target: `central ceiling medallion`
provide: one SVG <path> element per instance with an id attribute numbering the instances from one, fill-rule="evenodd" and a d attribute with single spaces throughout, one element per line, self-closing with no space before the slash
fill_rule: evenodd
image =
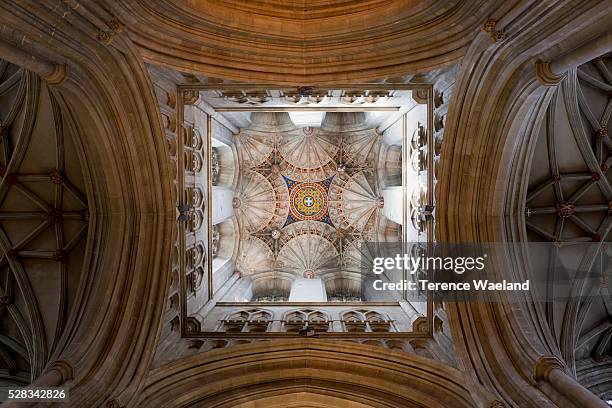
<path id="1" fill-rule="evenodd" d="M 290 204 L 288 216 L 284 226 L 300 221 L 318 221 L 326 223 L 333 226 L 328 211 L 328 193 L 333 177 L 333 176 L 325 180 L 316 182 L 300 182 L 284 177 L 286 183 L 288 187 Z"/>

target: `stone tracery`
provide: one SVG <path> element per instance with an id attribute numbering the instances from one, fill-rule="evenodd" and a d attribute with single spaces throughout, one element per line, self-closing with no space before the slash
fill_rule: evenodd
<path id="1" fill-rule="evenodd" d="M 310 276 L 323 277 L 332 288 L 334 279 L 342 280 L 352 273 L 351 279 L 359 279 L 359 265 L 348 256 L 353 251 L 359 252 L 360 241 L 377 239 L 381 227 L 388 221 L 381 216 L 384 203 L 378 183 L 377 167 L 382 141 L 381 135 L 364 123 L 362 117 L 351 114 L 328 113 L 320 128 L 294 127 L 286 113 L 251 113 L 252 127 L 242 130 L 236 137 L 240 174 L 236 196 L 239 203 L 237 216 L 244 233 L 241 243 L 244 260 L 237 265 L 249 274 L 266 271 L 283 271 L 298 277 Z M 358 285 L 337 283 L 338 288 L 350 289 L 351 294 L 358 291 Z M 256 255 L 254 249 L 266 243 L 269 249 Z"/>

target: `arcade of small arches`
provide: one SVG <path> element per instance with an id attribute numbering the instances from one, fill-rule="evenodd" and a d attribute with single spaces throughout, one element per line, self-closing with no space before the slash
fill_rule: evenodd
<path id="1" fill-rule="evenodd" d="M 327 312 L 313 309 L 303 309 L 287 311 L 276 317 L 274 311 L 259 308 L 242 310 L 232 313 L 222 320 L 219 329 L 228 332 L 261 332 L 274 331 L 297 332 L 301 330 L 312 330 L 320 332 L 332 332 L 336 331 L 347 332 L 390 332 L 397 331 L 393 321 L 387 316 L 373 310 L 359 309 L 346 310 L 340 313 L 337 319 L 333 319 Z M 281 326 L 277 330 L 273 326 Z"/>

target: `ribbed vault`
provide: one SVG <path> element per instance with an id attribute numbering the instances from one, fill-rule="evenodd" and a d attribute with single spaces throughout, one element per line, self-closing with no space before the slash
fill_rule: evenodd
<path id="1" fill-rule="evenodd" d="M 539 31 L 537 44 L 527 42 L 526 26 L 515 20 L 503 28 L 508 35 L 504 41 L 491 44 L 485 36 L 475 42 L 464 60 L 446 124 L 439 172 L 441 180 L 437 186 L 437 238 L 443 242 L 483 242 L 526 241 L 526 221 L 535 223 L 536 215 L 528 217 L 524 207 L 541 207 L 533 204 L 526 205 L 530 187 L 534 189 L 541 179 L 529 187 L 530 161 L 536 159 L 535 167 L 547 162 L 547 154 L 533 155 L 549 104 L 556 90 L 561 93 L 567 85 L 548 82 L 537 72 L 532 52 L 544 60 L 559 58 L 567 53 L 575 57 L 564 60 L 570 83 L 577 80 L 572 64 L 581 65 L 588 54 L 589 40 L 608 33 L 609 7 L 604 10 L 601 4 L 580 3 L 580 9 L 567 10 L 562 7 L 547 9 L 551 24 L 545 31 Z M 448 303 L 449 318 L 458 355 L 466 369 L 466 380 L 484 384 L 509 404 L 524 407 L 562 406 L 606 406 L 573 379 L 572 361 L 560 352 L 558 344 L 550 334 L 543 305 L 529 293 L 517 303 L 504 303 L 501 296 L 497 302 Z M 523 276 L 527 262 L 521 250 L 500 263 L 500 270 L 512 277 Z M 589 22 L 589 30 L 581 37 L 569 36 L 567 28 L 575 26 L 577 14 Z M 564 156 L 579 163 L 582 152 L 566 143 Z M 592 136 L 591 124 L 576 116 L 577 122 Z M 591 178 L 594 172 L 603 179 L 597 162 L 592 164 Z M 575 181 L 575 189 L 590 181 L 584 179 Z M 583 167 L 564 170 L 578 173 L 586 171 Z M 569 50 L 580 49 L 584 54 L 572 54 Z M 579 105 L 577 99 L 569 101 L 576 109 Z M 555 117 L 552 121 L 561 123 L 562 119 Z M 551 370 L 542 375 L 545 366 Z M 469 78 L 479 77 L 476 83 Z"/>
<path id="2" fill-rule="evenodd" d="M 88 407 L 111 404 L 110 392 L 120 392 L 142 377 L 153 355 L 157 329 L 168 287 L 171 249 L 168 243 L 173 234 L 175 208 L 167 149 L 158 106 L 142 61 L 129 42 L 115 37 L 115 45 L 123 43 L 122 51 L 103 45 L 91 32 L 89 23 L 72 25 L 87 13 L 84 7 L 77 11 L 64 2 L 52 10 L 49 4 L 37 2 L 0 4 L 0 20 L 3 27 L 0 54 L 17 65 L 25 67 L 40 77 L 38 87 L 31 87 L 25 95 L 26 109 L 39 109 L 23 116 L 33 129 L 17 139 L 10 131 L 12 157 L 2 178 L 3 207 L 8 213 L 21 212 L 30 219 L 22 222 L 23 229 L 7 230 L 2 250 L 6 256 L 7 242 L 25 245 L 11 253 L 8 263 L 12 272 L 23 266 L 15 301 L 29 291 L 27 303 L 20 299 L 17 306 L 21 311 L 38 302 L 42 319 L 33 318 L 36 328 L 31 371 L 35 373 L 34 386 L 70 386 L 70 405 Z M 88 246 L 78 239 L 83 224 L 87 226 Z M 36 85 L 29 73 L 24 82 Z M 0 222 L 3 228 L 11 223 L 10 218 Z M 35 289 L 33 296 L 24 275 Z M 3 100 L 1 106 L 3 110 L 11 106 Z M 6 262 L 1 273 L 4 279 L 7 269 Z M 44 44 L 32 45 L 44 37 Z M 21 120 L 12 123 L 21 129 Z M 32 317 L 23 312 L 26 321 Z M 86 260 L 79 266 L 77 259 Z M 3 278 L 0 285 L 7 288 Z M 88 2 L 87 7 L 98 7 Z"/>
<path id="3" fill-rule="evenodd" d="M 612 89 L 612 59 L 608 56 L 603 56 L 570 71 L 550 100 L 534 152 L 526 201 L 525 217 L 529 240 L 537 241 L 551 241 L 557 244 L 551 251 L 548 273 L 552 282 L 563 278 L 552 275 L 561 261 L 570 257 L 572 243 L 593 242 L 592 250 L 579 251 L 581 258 L 572 263 L 577 272 L 569 293 L 560 288 L 552 287 L 550 297 L 564 301 L 547 302 L 545 308 L 546 322 L 569 368 L 601 395 L 612 395 L 612 383 L 603 375 L 612 365 L 611 347 L 612 327 L 612 299 L 606 275 L 598 276 L 595 281 L 584 279 L 598 267 L 593 262 L 600 250 L 608 260 L 609 256 L 606 242 L 612 241 L 609 233 L 612 226 L 612 194 L 610 168 L 612 161 L 612 141 L 608 134 L 612 113 L 612 99 L 609 94 Z M 593 372 L 599 372 L 603 376 L 595 376 Z M 594 378 L 600 378 L 600 384 Z"/>
<path id="4" fill-rule="evenodd" d="M 74 302 L 82 272 L 89 214 L 84 180 L 80 163 L 80 154 L 73 141 L 75 131 L 69 119 L 61 114 L 58 102 L 38 76 L 0 59 L 0 127 L 1 139 L 0 172 L 2 176 L 0 187 L 0 246 L 2 258 L 0 262 L 0 312 L 3 316 L 0 332 L 0 380 L 7 384 L 27 384 L 40 375 L 57 348 Z"/>

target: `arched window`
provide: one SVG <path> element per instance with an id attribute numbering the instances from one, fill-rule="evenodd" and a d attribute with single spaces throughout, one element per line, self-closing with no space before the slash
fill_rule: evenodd
<path id="1" fill-rule="evenodd" d="M 330 328 L 330 319 L 326 312 L 309 309 L 300 309 L 302 310 L 297 310 L 286 313 L 283 320 L 283 329 L 287 332 L 294 332 L 296 333 L 305 330 L 313 330 L 316 332 L 327 332 Z"/>
<path id="2" fill-rule="evenodd" d="M 199 242 L 186 250 L 186 260 L 185 271 L 187 279 L 187 289 L 188 293 L 195 293 L 202 285 L 204 274 L 205 254 L 203 242 Z"/>
<path id="3" fill-rule="evenodd" d="M 267 331 L 272 320 L 272 313 L 262 309 L 249 309 L 232 313 L 227 318 L 222 321 L 222 330 L 229 333 L 243 332 L 252 333 L 258 333 Z"/>
<path id="4" fill-rule="evenodd" d="M 342 313 L 342 320 L 345 330 L 349 332 L 386 332 L 393 331 L 393 321 L 386 316 L 378 312 L 369 310 L 359 309 L 361 310 L 352 310 Z"/>

